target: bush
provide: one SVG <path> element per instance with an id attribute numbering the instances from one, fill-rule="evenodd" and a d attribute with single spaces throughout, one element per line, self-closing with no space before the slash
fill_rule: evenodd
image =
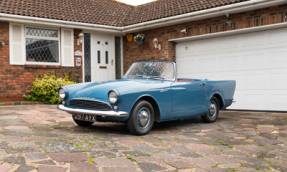
<path id="1" fill-rule="evenodd" d="M 39 79 L 38 76 L 38 74 L 35 75 L 35 80 L 33 83 L 32 89 L 29 91 L 26 92 L 30 94 L 28 96 L 24 95 L 23 97 L 25 98 L 29 101 L 42 101 L 46 103 L 47 104 L 60 104 L 62 101 L 58 95 L 58 89 L 63 86 L 74 84 L 77 83 L 68 79 L 67 75 L 65 75 L 65 78 L 60 78 L 52 74 L 50 76 L 44 75 L 43 78 Z"/>

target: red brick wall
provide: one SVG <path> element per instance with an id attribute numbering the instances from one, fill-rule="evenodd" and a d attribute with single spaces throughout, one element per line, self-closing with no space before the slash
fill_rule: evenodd
<path id="1" fill-rule="evenodd" d="M 70 67 L 48 66 L 42 66 L 34 65 L 30 66 L 16 65 L 10 65 L 9 56 L 9 22 L 0 22 L 0 41 L 4 41 L 5 45 L 0 46 L 0 101 L 7 101 L 24 100 L 22 96 L 25 94 L 27 94 L 26 91 L 31 89 L 34 80 L 35 74 L 38 70 L 39 76 L 43 76 L 45 72 L 48 75 L 50 71 L 56 72 L 63 77 L 64 73 L 69 74 L 69 72 L 74 72 L 76 78 L 78 75 L 80 83 L 82 80 L 82 68 L 78 69 L 77 67 Z M 78 50 L 82 51 L 82 45 L 76 46 L 76 40 L 81 30 L 74 30 L 74 39 L 75 51 Z"/>
<path id="2" fill-rule="evenodd" d="M 174 43 L 168 42 L 169 39 L 206 34 L 246 28 L 259 26 L 272 24 L 285 22 L 287 21 L 284 14 L 287 10 L 287 5 L 278 6 L 257 10 L 236 14 L 233 14 L 228 17 L 224 16 L 203 20 L 195 21 L 188 23 L 170 26 L 169 27 L 159 28 L 137 33 L 134 33 L 134 37 L 138 34 L 142 33 L 146 35 L 146 40 L 149 42 L 140 47 L 133 41 L 132 42 L 128 42 L 126 37 L 124 37 L 124 72 L 126 72 L 134 60 L 140 60 L 148 59 L 169 60 L 175 61 L 175 47 Z M 153 43 L 153 38 L 157 38 L 162 46 L 161 52 L 154 48 Z M 234 28 L 229 27 L 225 22 L 228 21 L 232 21 Z M 181 30 L 187 28 L 189 35 L 180 32 Z"/>

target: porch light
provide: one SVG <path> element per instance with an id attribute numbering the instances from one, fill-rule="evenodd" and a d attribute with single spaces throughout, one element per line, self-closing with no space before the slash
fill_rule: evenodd
<path id="1" fill-rule="evenodd" d="M 78 35 L 79 39 L 77 39 L 77 45 L 81 45 L 79 44 L 83 43 L 84 39 L 84 35 L 85 34 L 81 33 Z"/>
<path id="2" fill-rule="evenodd" d="M 160 52 L 161 48 L 161 44 L 158 43 L 158 39 L 156 37 L 153 41 L 153 43 L 156 50 L 157 48 Z"/>

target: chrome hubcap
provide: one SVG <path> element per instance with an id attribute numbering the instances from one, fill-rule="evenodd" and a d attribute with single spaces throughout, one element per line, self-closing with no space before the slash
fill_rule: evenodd
<path id="1" fill-rule="evenodd" d="M 217 107 L 215 102 L 210 102 L 209 109 L 209 113 L 211 117 L 215 117 L 217 112 Z"/>
<path id="2" fill-rule="evenodd" d="M 150 121 L 150 113 L 148 109 L 144 108 L 143 108 L 139 111 L 138 116 L 138 123 L 140 127 L 140 128 L 144 128 L 147 127 Z"/>

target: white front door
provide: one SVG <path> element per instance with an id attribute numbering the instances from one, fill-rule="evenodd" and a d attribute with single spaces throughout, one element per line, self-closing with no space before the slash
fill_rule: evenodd
<path id="1" fill-rule="evenodd" d="M 114 51 L 113 51 L 115 47 L 114 42 L 114 37 L 112 36 L 105 36 L 93 34 L 91 36 L 91 78 L 92 82 L 99 81 L 103 81 L 114 80 L 115 78 L 115 55 Z"/>
<path id="2" fill-rule="evenodd" d="M 176 58 L 178 74 L 178 78 L 195 78 L 217 80 L 236 80 L 236 89 L 234 98 L 237 102 L 228 108 L 231 109 L 256 110 L 287 111 L 287 48 L 287 27 L 281 29 L 277 29 L 222 37 L 178 43 L 176 47 Z"/>

